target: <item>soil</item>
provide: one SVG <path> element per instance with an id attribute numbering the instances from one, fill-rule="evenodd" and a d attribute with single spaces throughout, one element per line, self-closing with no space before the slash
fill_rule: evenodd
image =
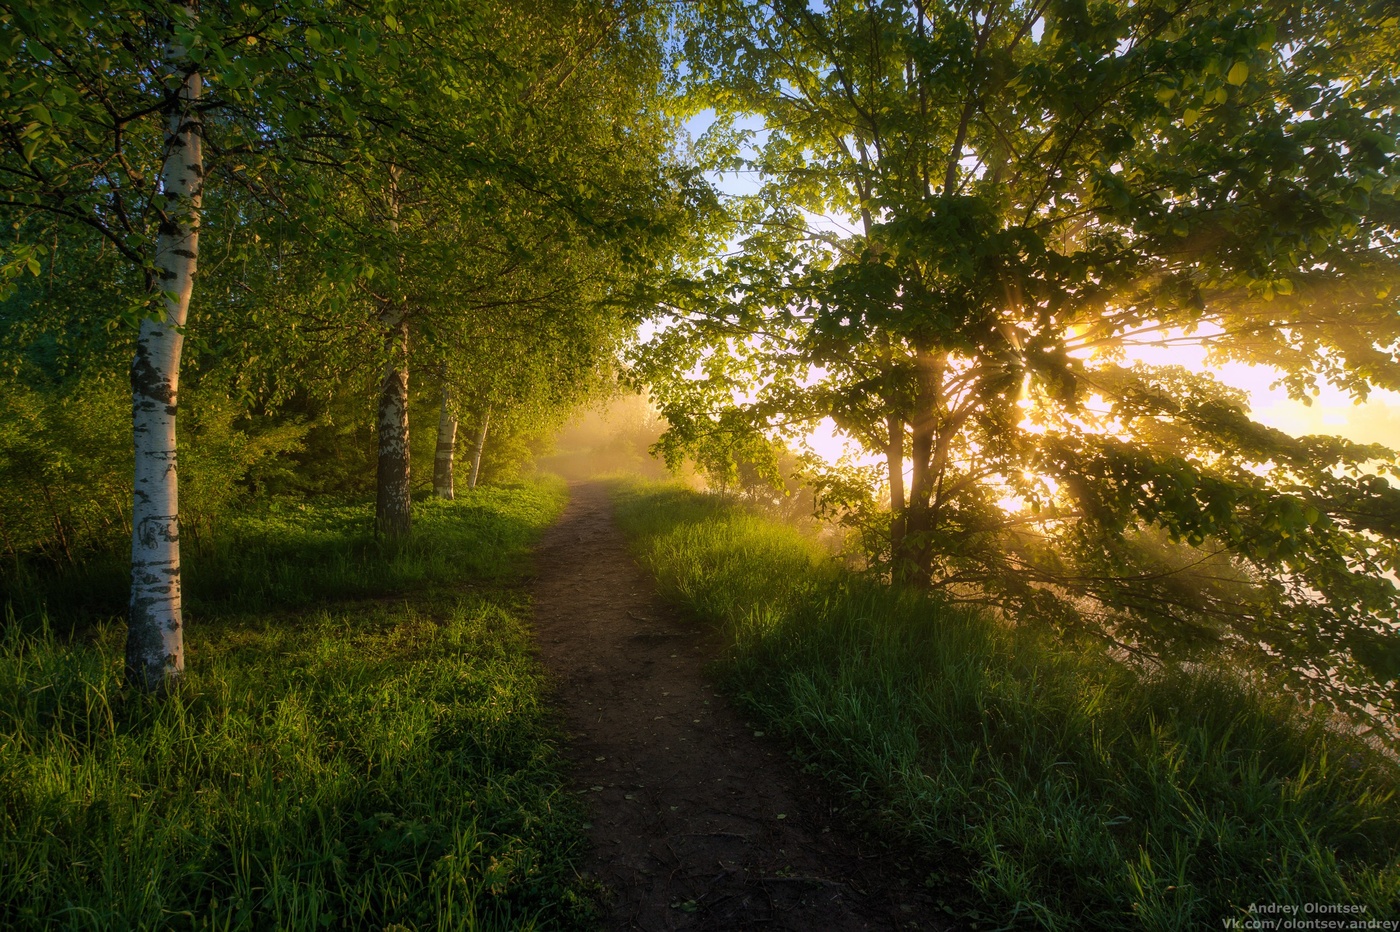
<path id="1" fill-rule="evenodd" d="M 839 811 L 812 780 L 796 770 L 780 745 L 732 707 L 704 672 L 724 648 L 717 634 L 667 608 L 632 558 L 614 521 L 606 487 L 596 482 L 573 484 L 570 503 L 560 521 L 547 532 L 538 550 L 534 600 L 538 654 L 556 678 L 557 700 L 565 715 L 576 791 L 584 795 L 592 810 L 587 872 L 606 888 L 607 928 L 633 930 L 788 930 L 947 929 L 918 873 L 882 844 L 844 826 Z"/>

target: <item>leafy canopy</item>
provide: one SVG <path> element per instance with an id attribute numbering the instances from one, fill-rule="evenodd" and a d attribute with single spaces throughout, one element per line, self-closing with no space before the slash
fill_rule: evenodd
<path id="1" fill-rule="evenodd" d="M 1251 421 L 1246 398 L 1205 373 L 1132 362 L 1135 345 L 1204 341 L 1212 360 L 1275 365 L 1296 399 L 1327 382 L 1363 399 L 1371 388 L 1400 386 L 1400 176 L 1396 173 L 1398 20 L 1383 8 L 1327 3 L 1022 2 L 919 3 L 720 0 L 696 6 L 686 46 L 694 90 L 720 117 L 704 142 L 714 168 L 758 171 L 762 190 L 733 204 L 745 230 L 741 249 L 678 281 L 666 299 L 663 326 L 635 358 L 673 427 L 662 448 L 719 462 L 759 454 L 774 432 L 797 437 L 825 416 L 869 452 L 885 456 L 890 510 L 863 484 L 815 461 L 809 471 L 831 508 L 864 529 L 874 565 L 958 599 L 990 601 L 1018 617 L 1089 627 L 1134 653 L 1221 653 L 1284 673 L 1296 687 L 1375 720 L 1394 721 L 1398 663 L 1400 466 L 1393 451 L 1322 437 L 1295 438 Z M 743 132 L 735 120 L 757 114 L 763 130 Z"/>

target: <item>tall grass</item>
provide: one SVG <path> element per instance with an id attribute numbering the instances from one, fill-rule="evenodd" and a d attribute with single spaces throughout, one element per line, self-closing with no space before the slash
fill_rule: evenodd
<path id="1" fill-rule="evenodd" d="M 914 593 L 896 591 L 844 573 L 801 535 L 720 501 L 669 486 L 631 485 L 619 489 L 619 516 L 643 557 L 672 599 L 728 630 L 734 646 L 725 673 L 749 710 L 789 737 L 799 758 L 865 807 L 886 830 L 948 867 L 929 884 L 948 891 L 970 882 L 977 895 L 949 906 L 1003 928 L 1196 930 L 1251 917 L 1250 906 L 1293 905 L 1305 919 L 1309 903 L 1363 907 L 1348 919 L 1400 919 L 1400 777 L 1392 764 L 1360 743 L 1328 731 L 1322 717 L 1244 685 L 1228 671 L 1192 670 L 1142 674 L 1108 658 L 1101 646 L 1027 624 L 1008 626 Z"/>
<path id="2" fill-rule="evenodd" d="M 519 569 L 529 541 L 557 515 L 564 492 L 559 479 L 478 487 L 450 503 L 429 497 L 415 503 L 415 531 L 407 542 L 394 547 L 374 537 L 372 503 L 331 500 L 303 502 L 271 500 L 222 521 L 217 535 L 183 547 L 183 588 L 188 611 L 196 618 L 206 614 L 252 613 L 421 590 L 500 581 Z M 0 603 L 9 603 L 20 616 L 46 613 L 58 629 L 80 627 L 124 613 L 129 592 L 128 559 L 125 552 L 93 552 L 75 567 L 43 561 L 18 561 L 0 571 Z"/>
<path id="3" fill-rule="evenodd" d="M 218 573 L 206 575 L 189 632 L 189 673 L 176 692 L 153 700 L 120 689 L 122 628 L 101 624 L 76 641 L 57 636 L 43 618 L 10 621 L 0 637 L 0 929 L 518 929 L 571 927 L 587 923 L 591 907 L 572 867 L 582 841 L 581 814 L 564 789 L 540 671 L 530 655 L 524 597 L 511 587 L 527 545 L 563 504 L 559 485 L 488 490 L 419 509 L 415 542 L 390 555 L 375 554 L 346 511 L 321 508 L 247 521 L 236 537 L 220 542 Z"/>

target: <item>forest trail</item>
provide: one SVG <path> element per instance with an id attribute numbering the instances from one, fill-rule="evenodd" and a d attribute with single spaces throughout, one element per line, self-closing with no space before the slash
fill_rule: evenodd
<path id="1" fill-rule="evenodd" d="M 873 929 L 944 929 L 917 877 L 904 877 L 894 858 L 843 832 L 819 794 L 790 764 L 778 743 L 755 732 L 708 681 L 703 668 L 722 649 L 718 637 L 669 610 L 656 595 L 651 579 L 635 564 L 615 523 L 606 486 L 594 482 L 571 485 L 571 503 L 539 544 L 534 590 L 536 635 L 540 657 L 552 673 L 571 739 L 565 753 L 572 763 L 575 787 L 592 808 L 591 851 L 585 869 L 610 891 L 608 928 L 648 930 L 736 930 L 753 928 L 832 932 Z"/>

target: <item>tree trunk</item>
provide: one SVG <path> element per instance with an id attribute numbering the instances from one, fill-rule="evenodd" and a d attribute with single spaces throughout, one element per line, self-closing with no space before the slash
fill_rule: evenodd
<path id="1" fill-rule="evenodd" d="M 893 578 L 899 575 L 899 562 L 903 552 L 907 517 L 903 468 L 905 420 L 896 400 L 898 393 L 894 380 L 893 353 L 890 336 L 887 332 L 881 335 L 886 404 L 891 408 L 886 417 L 887 432 L 886 453 L 890 495 L 890 552 Z M 868 209 L 862 207 L 862 223 L 868 242 L 871 234 L 872 221 Z M 861 156 L 864 162 L 864 149 Z"/>
<path id="2" fill-rule="evenodd" d="M 912 479 L 900 549 L 894 560 L 894 576 L 898 581 L 919 586 L 927 586 L 930 580 L 932 555 L 933 502 L 939 470 L 933 462 L 938 435 L 941 380 L 944 366 L 944 357 L 921 349 L 916 351 L 917 387 L 912 421 Z"/>
<path id="3" fill-rule="evenodd" d="M 454 500 L 454 466 L 455 442 L 458 425 L 458 420 L 451 399 L 450 389 L 445 385 L 443 389 L 443 395 L 439 421 L 434 464 L 434 492 L 437 497 L 448 500 Z"/>
<path id="4" fill-rule="evenodd" d="M 50 487 L 47 481 L 41 477 L 39 481 L 41 490 L 48 506 L 55 535 L 61 550 L 70 565 L 75 565 L 75 563 L 64 524 L 57 510 Z"/>
<path id="5" fill-rule="evenodd" d="M 142 319 L 131 374 L 135 458 L 132 525 L 132 580 L 126 651 L 126 682 L 150 692 L 174 682 L 184 671 L 178 511 L 176 417 L 183 332 L 196 271 L 203 177 L 200 119 L 196 106 L 202 91 L 201 75 L 189 63 L 187 52 L 172 35 L 164 59 L 184 79 L 169 108 L 160 188 L 175 201 L 161 223 L 155 247 L 152 288 L 162 293 L 163 319 Z M 193 20 L 193 6 L 180 7 Z"/>
<path id="6" fill-rule="evenodd" d="M 375 531 L 392 541 L 406 537 L 411 529 L 411 507 L 408 384 L 409 375 L 408 348 L 409 341 L 406 297 L 401 296 L 382 309 L 380 317 L 386 343 L 386 359 L 377 410 L 377 434 L 378 444 Z M 388 167 L 389 182 L 387 227 L 392 235 L 399 232 L 400 194 L 399 189 L 400 169 L 395 164 Z"/>
<path id="7" fill-rule="evenodd" d="M 477 485 L 482 458 L 488 430 L 490 415 L 489 405 L 484 411 L 474 450 L 470 478 L 470 488 L 474 489 Z"/>
<path id="8" fill-rule="evenodd" d="M 378 403 L 378 448 L 376 532 L 392 540 L 407 536 L 411 527 L 410 467 L 408 388 L 408 327 L 406 314 L 400 310 L 385 320 L 388 355 Z"/>
<path id="9" fill-rule="evenodd" d="M 904 422 L 902 417 L 892 414 L 887 417 L 888 439 L 886 453 L 890 492 L 890 512 L 891 552 L 892 558 L 900 553 L 903 547 L 905 512 L 906 507 L 903 470 L 904 456 Z"/>

